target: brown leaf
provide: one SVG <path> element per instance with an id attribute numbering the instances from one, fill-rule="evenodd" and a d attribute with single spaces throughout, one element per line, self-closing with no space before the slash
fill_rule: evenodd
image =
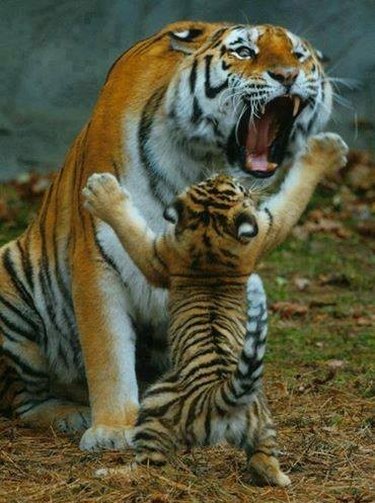
<path id="1" fill-rule="evenodd" d="M 375 221 L 366 221 L 358 224 L 357 229 L 358 233 L 362 235 L 363 236 L 368 237 L 375 238 Z"/>
<path id="2" fill-rule="evenodd" d="M 16 215 L 16 211 L 15 213 L 14 209 L 10 208 L 8 201 L 5 199 L 1 198 L 0 201 L 0 222 L 12 222 Z"/>
<path id="3" fill-rule="evenodd" d="M 343 273 L 330 273 L 332 274 L 324 275 L 322 274 L 318 276 L 320 286 L 321 285 L 329 285 L 341 287 L 348 287 L 352 284 L 349 277 Z"/>
<path id="4" fill-rule="evenodd" d="M 310 286 L 311 282 L 308 278 L 300 277 L 295 277 L 293 280 L 293 282 L 297 289 L 301 291 L 305 290 Z"/>
<path id="5" fill-rule="evenodd" d="M 42 196 L 50 184 L 52 179 L 54 175 L 41 175 L 34 173 L 27 173 L 21 175 L 15 180 L 11 184 L 15 189 L 21 198 L 25 201 L 34 201 Z"/>
<path id="6" fill-rule="evenodd" d="M 346 365 L 346 362 L 342 360 L 336 359 L 331 359 L 326 362 L 326 365 L 331 369 L 336 370 L 342 368 Z"/>
<path id="7" fill-rule="evenodd" d="M 274 312 L 278 313 L 282 319 L 286 319 L 290 318 L 294 316 L 305 316 L 308 311 L 308 306 L 298 303 L 294 303 L 285 301 L 281 301 L 272 304 L 270 308 Z"/>
<path id="8" fill-rule="evenodd" d="M 343 223 L 337 220 L 330 218 L 322 217 L 317 220 L 314 215 L 313 220 L 314 221 L 310 221 L 310 214 L 309 219 L 303 224 L 295 227 L 293 231 L 293 235 L 298 238 L 304 240 L 310 235 L 320 232 L 331 234 L 335 235 L 340 238 L 345 239 L 349 238 L 351 235 L 351 231 L 345 227 Z"/>

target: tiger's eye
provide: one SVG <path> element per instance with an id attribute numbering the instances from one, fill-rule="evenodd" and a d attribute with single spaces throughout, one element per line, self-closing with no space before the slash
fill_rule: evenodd
<path id="1" fill-rule="evenodd" d="M 242 59 L 249 59 L 255 56 L 255 51 L 252 49 L 246 46 L 241 46 L 235 50 L 234 53 L 239 57 Z"/>

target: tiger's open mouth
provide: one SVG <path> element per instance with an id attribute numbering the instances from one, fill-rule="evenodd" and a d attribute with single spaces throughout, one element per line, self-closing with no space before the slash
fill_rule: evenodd
<path id="1" fill-rule="evenodd" d="M 272 176 L 277 168 L 283 161 L 286 151 L 288 142 L 294 123 L 307 104 L 307 102 L 295 95 L 286 95 L 269 101 L 263 108 L 260 115 L 252 117 L 252 111 L 250 105 L 243 114 L 237 127 L 233 130 L 227 146 L 228 159 L 231 164 L 239 163 L 242 169 L 256 177 L 263 178 Z"/>

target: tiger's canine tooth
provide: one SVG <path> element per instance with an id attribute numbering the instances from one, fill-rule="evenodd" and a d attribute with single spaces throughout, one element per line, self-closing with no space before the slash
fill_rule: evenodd
<path id="1" fill-rule="evenodd" d="M 294 96 L 294 103 L 293 112 L 293 116 L 294 118 L 297 114 L 300 108 L 301 101 L 300 97 L 296 96 Z"/>

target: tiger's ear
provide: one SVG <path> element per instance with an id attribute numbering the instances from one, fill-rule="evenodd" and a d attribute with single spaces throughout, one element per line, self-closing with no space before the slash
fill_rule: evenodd
<path id="1" fill-rule="evenodd" d="M 244 243 L 247 243 L 254 237 L 258 234 L 258 226 L 255 218 L 253 215 L 246 213 L 241 213 L 236 219 L 235 223 L 236 229 L 236 235 L 238 240 Z"/>
<path id="2" fill-rule="evenodd" d="M 175 201 L 170 205 L 166 207 L 163 213 L 163 215 L 164 219 L 172 223 L 173 224 L 177 224 L 181 217 L 183 207 L 181 201 L 177 200 Z"/>
<path id="3" fill-rule="evenodd" d="M 196 28 L 187 28 L 189 29 L 170 31 L 168 34 L 170 38 L 171 44 L 172 49 L 181 52 L 188 55 L 194 53 L 198 46 L 197 43 L 197 39 L 203 34 L 203 30 Z"/>

